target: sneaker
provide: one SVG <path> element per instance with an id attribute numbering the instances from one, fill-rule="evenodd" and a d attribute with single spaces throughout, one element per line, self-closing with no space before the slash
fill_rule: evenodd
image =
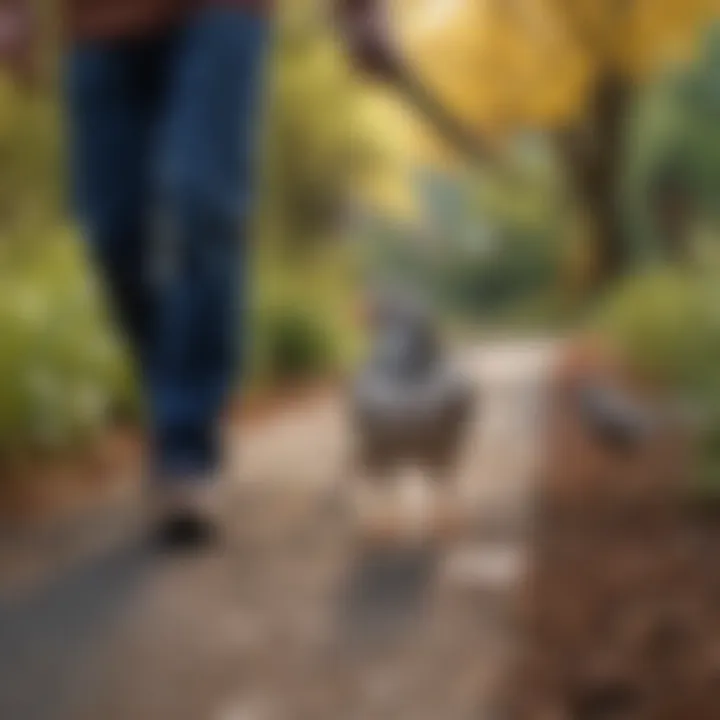
<path id="1" fill-rule="evenodd" d="M 154 539 L 161 548 L 173 551 L 191 551 L 203 549 L 213 544 L 218 535 L 219 507 L 219 492 L 216 482 L 201 481 L 167 484 L 154 490 L 151 500 L 151 510 Z"/>

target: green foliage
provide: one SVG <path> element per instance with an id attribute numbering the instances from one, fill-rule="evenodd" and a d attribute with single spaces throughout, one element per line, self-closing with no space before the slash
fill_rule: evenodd
<path id="1" fill-rule="evenodd" d="M 77 242 L 68 233 L 43 242 L 42 252 L 28 251 L 5 252 L 0 264 L 0 456 L 32 447 L 58 447 L 90 439 L 119 416 L 135 416 L 138 411 L 137 395 L 131 372 L 121 349 L 109 332 L 98 291 L 91 282 Z"/>
<path id="2" fill-rule="evenodd" d="M 696 482 L 700 491 L 716 494 L 720 486 L 720 294 L 717 275 L 706 276 L 676 269 L 660 269 L 629 280 L 612 294 L 602 306 L 594 325 L 620 351 L 622 355 L 641 376 L 660 387 L 692 412 L 691 428 L 695 434 L 698 460 Z"/>
<path id="3" fill-rule="evenodd" d="M 627 145 L 627 176 L 624 191 L 625 210 L 634 239 L 636 253 L 645 257 L 657 258 L 662 252 L 654 196 L 660 184 L 670 179 L 676 189 L 692 207 L 694 228 L 710 225 L 717 231 L 719 220 L 717 197 L 720 192 L 720 137 L 717 131 L 720 114 L 720 27 L 715 25 L 693 62 L 665 74 L 645 89 L 633 115 Z M 695 233 L 690 241 L 696 241 Z"/>
<path id="4" fill-rule="evenodd" d="M 52 97 L 45 95 L 24 94 L 14 88 L 7 78 L 0 75 L 0 240 L 11 236 L 26 241 L 58 219 L 61 191 L 61 180 L 58 148 L 60 129 L 57 105 Z"/>
<path id="5" fill-rule="evenodd" d="M 321 0 L 283 0 L 278 3 L 275 51 L 273 58 L 273 75 L 269 96 L 263 202 L 261 220 L 265 233 L 273 236 L 281 245 L 294 249 L 315 245 L 333 228 L 356 170 L 364 161 L 369 150 L 357 123 L 357 87 L 351 80 L 350 71 L 328 23 L 328 3 Z"/>
<path id="6" fill-rule="evenodd" d="M 89 440 L 117 417 L 137 418 L 141 409 L 130 363 L 103 309 L 102 296 L 75 234 L 66 228 L 64 201 L 67 172 L 63 166 L 60 110 L 55 87 L 24 95 L 4 77 L 0 78 L 0 456 L 46 446 L 60 447 Z M 326 4 L 321 0 L 284 0 L 280 4 L 267 121 L 266 153 L 262 160 L 264 179 L 258 221 L 260 260 L 253 286 L 259 308 L 248 331 L 254 369 L 249 383 L 269 383 L 317 374 L 335 365 L 342 348 L 343 276 L 335 249 L 318 243 L 339 204 L 362 148 L 353 119 L 355 89 L 326 21 Z M 281 250 L 301 245 L 315 248 L 299 263 Z M 47 40 L 47 68 L 55 67 L 53 48 Z"/>
<path id="7" fill-rule="evenodd" d="M 449 312 L 471 321 L 487 320 L 521 305 L 527 307 L 530 301 L 545 299 L 554 292 L 562 271 L 566 231 L 555 188 L 550 178 L 544 176 L 540 182 L 529 182 L 521 187 L 509 187 L 492 178 L 449 177 L 427 170 L 417 177 L 416 186 L 422 213 L 418 222 L 402 222 L 388 218 L 376 218 L 364 228 L 366 246 L 372 249 L 369 260 L 370 272 L 418 286 Z"/>
<path id="8" fill-rule="evenodd" d="M 560 282 L 566 247 L 562 240 L 567 235 L 557 184 L 550 167 L 527 166 L 526 183 L 518 186 L 489 177 L 469 181 L 466 189 L 465 212 L 456 207 L 455 233 L 450 237 L 441 236 L 443 252 L 438 258 L 444 275 L 444 293 L 451 305 L 461 311 L 465 309 L 479 318 L 487 318 L 552 293 Z"/>
<path id="9" fill-rule="evenodd" d="M 100 292 L 94 283 L 77 237 L 62 221 L 63 179 L 61 167 L 59 105 L 50 92 L 25 93 L 13 87 L 7 78 L 0 76 L 0 339 L 0 459 L 35 448 L 57 448 L 88 441 L 118 418 L 137 418 L 140 409 L 135 381 L 126 357 L 116 338 L 111 334 Z"/>
<path id="10" fill-rule="evenodd" d="M 281 385 L 319 377 L 336 367 L 337 360 L 335 347 L 326 327 L 315 312 L 295 306 L 282 306 L 267 310 L 261 315 L 255 329 L 256 341 L 261 349 L 260 380 L 274 385 Z"/>
<path id="11" fill-rule="evenodd" d="M 720 307 L 715 278 L 705 278 L 689 271 L 668 268 L 653 270 L 627 280 L 603 302 L 595 320 L 595 326 L 622 354 L 641 375 L 651 382 L 696 401 L 716 403 L 720 400 Z"/>

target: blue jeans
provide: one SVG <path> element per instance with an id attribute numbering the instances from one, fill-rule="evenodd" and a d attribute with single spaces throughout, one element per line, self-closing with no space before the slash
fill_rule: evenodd
<path id="1" fill-rule="evenodd" d="M 246 269 L 246 222 L 251 209 L 256 139 L 267 31 L 266 19 L 239 9 L 217 8 L 198 13 L 189 24 L 150 38 L 81 43 L 70 50 L 66 79 L 72 164 L 79 218 L 106 285 L 111 305 L 137 359 L 148 406 L 155 478 L 169 481 L 211 475 L 220 462 L 219 422 L 234 381 L 239 357 Z"/>

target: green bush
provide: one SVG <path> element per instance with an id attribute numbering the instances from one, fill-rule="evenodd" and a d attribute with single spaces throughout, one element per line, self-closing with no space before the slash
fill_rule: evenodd
<path id="1" fill-rule="evenodd" d="M 715 288 L 716 279 L 677 269 L 661 268 L 630 278 L 606 298 L 595 318 L 595 326 L 622 354 L 638 373 L 651 382 L 675 392 L 703 400 L 720 399 L 720 367 L 717 362 L 720 357 L 720 296 Z"/>
<path id="2" fill-rule="evenodd" d="M 46 241 L 40 253 L 35 247 L 0 260 L 0 427 L 0 452 L 3 456 L 37 447 L 61 447 L 90 439 L 121 414 L 135 416 L 138 411 L 137 394 L 131 371 L 119 344 L 109 331 L 98 290 L 92 283 L 78 244 L 69 236 Z"/>
<path id="3" fill-rule="evenodd" d="M 256 359 L 261 381 L 271 384 L 282 384 L 319 376 L 326 373 L 334 367 L 337 361 L 335 348 L 327 328 L 320 318 L 309 310 L 291 306 L 278 306 L 262 314 L 255 329 L 256 339 L 261 348 Z"/>
<path id="4" fill-rule="evenodd" d="M 142 410 L 138 389 L 129 359 L 107 315 L 103 294 L 84 255 L 82 245 L 71 231 L 56 230 L 30 243 L 9 243 L 0 247 L 0 464 L 12 455 L 38 449 L 60 449 L 91 441 L 117 419 L 138 421 Z M 249 383 L 266 386 L 293 382 L 324 374 L 338 365 L 343 347 L 336 327 L 342 327 L 335 286 L 325 289 L 317 277 L 299 303 L 295 294 L 289 292 L 281 302 L 275 294 L 261 303 L 248 328 L 255 373 Z M 265 266 L 259 268 L 265 285 L 271 270 Z"/>
<path id="5" fill-rule="evenodd" d="M 52 93 L 22 94 L 6 79 L 0 78 L 0 153 L 4 159 L 0 173 L 0 465 L 11 456 L 48 448 L 63 448 L 76 443 L 89 441 L 119 415 L 136 417 L 139 406 L 133 375 L 122 348 L 110 331 L 100 294 L 93 282 L 76 235 L 60 220 L 64 200 L 61 179 L 60 129 L 57 103 Z"/>
<path id="6" fill-rule="evenodd" d="M 666 269 L 652 272 L 629 280 L 611 295 L 603 305 L 596 319 L 596 326 L 638 373 L 692 410 L 699 423 L 695 427 L 700 461 L 698 477 L 701 486 L 716 489 L 720 488 L 720 293 L 717 288 L 717 279 L 685 271 Z"/>
<path id="7" fill-rule="evenodd" d="M 523 185 L 512 184 L 488 177 L 478 178 L 443 174 L 424 168 L 416 174 L 414 186 L 418 212 L 416 217 L 407 218 L 377 214 L 362 218 L 360 243 L 368 273 L 416 286 L 450 314 L 472 323 L 493 321 L 527 308 L 538 300 L 551 301 L 561 280 L 567 253 L 565 213 L 560 211 L 558 195 L 551 177 L 533 178 Z"/>

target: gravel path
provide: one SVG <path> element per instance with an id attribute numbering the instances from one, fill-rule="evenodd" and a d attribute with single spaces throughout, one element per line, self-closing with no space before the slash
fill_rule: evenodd
<path id="1" fill-rule="evenodd" d="M 231 485 L 226 505 L 227 539 L 221 551 L 186 560 L 161 558 L 144 547 L 133 500 L 68 531 L 60 530 L 5 540 L 0 553 L 15 562 L 5 563 L 0 598 L 0 719 L 14 720 L 493 720 L 498 684 L 517 644 L 511 613 L 514 591 L 521 582 L 542 430 L 543 391 L 554 349 L 540 345 L 506 344 L 468 353 L 463 359 L 481 387 L 482 403 L 462 465 L 460 489 L 454 500 L 472 520 L 470 531 L 443 542 L 392 543 L 380 548 L 359 541 L 331 501 L 347 480 L 347 440 L 340 398 L 321 398 L 232 440 Z M 397 526 L 420 526 L 428 505 L 398 501 Z"/>

